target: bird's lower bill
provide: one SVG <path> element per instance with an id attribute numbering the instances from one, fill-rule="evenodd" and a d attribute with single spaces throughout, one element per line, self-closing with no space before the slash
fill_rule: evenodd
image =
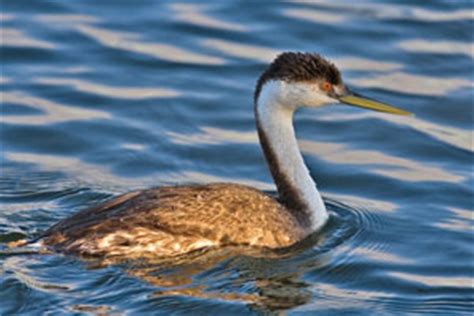
<path id="1" fill-rule="evenodd" d="M 411 115 L 411 113 L 401 109 L 367 98 L 357 95 L 352 94 L 348 95 L 339 97 L 340 102 L 350 105 L 359 107 L 376 111 L 394 114 L 401 115 Z"/>

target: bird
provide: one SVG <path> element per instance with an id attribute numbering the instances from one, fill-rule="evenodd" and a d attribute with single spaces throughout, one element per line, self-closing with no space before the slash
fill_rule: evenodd
<path id="1" fill-rule="evenodd" d="M 55 224 L 37 238 L 42 245 L 53 251 L 87 257 L 170 258 L 203 249 L 235 246 L 274 250 L 290 247 L 323 228 L 329 216 L 321 195 L 305 164 L 297 143 L 293 125 L 293 113 L 301 107 L 315 108 L 340 103 L 398 115 L 411 115 L 407 111 L 362 96 L 351 91 L 344 83 L 337 67 L 319 54 L 310 52 L 283 52 L 276 57 L 261 74 L 256 84 L 253 100 L 255 121 L 260 143 L 278 193 L 277 198 L 247 185 L 230 183 L 215 183 L 196 185 L 164 186 L 130 192 L 113 198 L 98 205 L 87 208 Z"/>

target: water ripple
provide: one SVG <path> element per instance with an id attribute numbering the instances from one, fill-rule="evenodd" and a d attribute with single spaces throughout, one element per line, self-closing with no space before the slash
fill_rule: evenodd
<path id="1" fill-rule="evenodd" d="M 457 54 L 462 54 L 474 58 L 474 54 L 473 43 L 467 43 L 452 41 L 430 41 L 422 39 L 413 39 L 411 40 L 406 40 L 399 42 L 398 47 L 408 52 L 423 53 L 450 54 L 448 55 Z"/>
<path id="2" fill-rule="evenodd" d="M 336 120 L 345 122 L 349 122 L 366 118 L 379 118 L 390 122 L 401 125 L 408 126 L 413 129 L 422 133 L 430 136 L 437 140 L 449 145 L 462 149 L 468 152 L 474 152 L 474 148 L 472 146 L 472 140 L 474 136 L 474 131 L 467 129 L 458 128 L 434 123 L 424 120 L 419 117 L 408 117 L 402 120 L 396 117 L 389 116 L 373 112 L 361 112 L 359 113 L 333 113 L 318 117 L 319 120 L 324 121 L 332 121 Z"/>
<path id="3" fill-rule="evenodd" d="M 367 77 L 363 77 L 353 81 L 353 85 L 360 87 L 364 87 L 385 89 L 409 94 L 435 96 L 441 96 L 465 88 L 472 88 L 474 84 L 472 81 L 460 78 L 435 78 L 431 76 L 418 75 L 402 72 L 394 72 L 394 73 L 378 75 Z"/>
<path id="4" fill-rule="evenodd" d="M 83 34 L 93 39 L 102 45 L 113 48 L 135 53 L 142 54 L 168 61 L 183 63 L 191 63 L 209 65 L 220 65 L 225 63 L 225 60 L 221 58 L 194 52 L 170 44 L 145 42 L 139 39 L 139 35 L 131 32 L 119 32 L 86 25 L 77 25 L 76 29 Z"/>
<path id="5" fill-rule="evenodd" d="M 472 228 L 474 225 L 474 215 L 472 210 L 468 210 L 456 208 L 448 208 L 452 212 L 452 216 L 434 224 L 435 226 L 440 228 L 459 232 L 470 233 L 472 232 Z"/>
<path id="6" fill-rule="evenodd" d="M 321 24 L 331 24 L 336 25 L 339 23 L 344 22 L 347 18 L 346 16 L 339 13 L 334 13 L 326 12 L 318 10 L 304 9 L 289 9 L 282 12 L 286 16 L 291 17 Z"/>
<path id="7" fill-rule="evenodd" d="M 45 85 L 59 86 L 64 85 L 71 86 L 77 91 L 95 94 L 113 98 L 129 99 L 134 100 L 153 98 L 166 98 L 179 96 L 180 94 L 177 90 L 155 87 L 146 88 L 138 87 L 129 87 L 109 86 L 78 79 L 58 78 L 51 78 L 43 77 L 41 78 L 33 78 L 33 82 Z"/>
<path id="8" fill-rule="evenodd" d="M 183 3 L 174 3 L 170 5 L 171 10 L 174 11 L 173 18 L 193 25 L 202 26 L 221 30 L 225 30 L 241 32 L 249 30 L 245 26 L 236 23 L 232 23 L 228 21 L 218 19 L 204 13 L 208 6 Z"/>
<path id="9" fill-rule="evenodd" d="M 0 13 L 0 20 L 1 22 L 5 22 L 10 21 L 14 19 L 14 15 L 10 14 Z"/>
<path id="10" fill-rule="evenodd" d="M 472 289 L 474 282 L 474 278 L 464 277 L 458 277 L 426 276 L 413 273 L 399 272 L 389 272 L 389 275 L 410 282 L 416 282 L 429 287 L 454 287 L 458 288 L 460 287 L 468 289 Z"/>
<path id="11" fill-rule="evenodd" d="M 44 49 L 51 50 L 56 48 L 54 44 L 43 40 L 35 39 L 29 36 L 23 32 L 19 30 L 2 26 L 0 29 L 0 46 L 10 47 L 33 48 Z"/>
<path id="12" fill-rule="evenodd" d="M 336 1 L 322 0 L 290 0 L 290 2 L 309 5 L 334 10 L 337 12 L 349 12 L 353 15 L 375 17 L 379 19 L 398 19 L 431 22 L 444 22 L 466 20 L 474 20 L 474 11 L 470 8 L 448 11 L 450 10 L 443 10 L 445 11 L 420 8 L 408 5 L 388 5 L 380 3 L 363 2 L 358 4 L 357 6 L 353 6 L 353 2 L 340 0 Z"/>
<path id="13" fill-rule="evenodd" d="M 7 84 L 12 82 L 12 79 L 8 77 L 1 75 L 0 76 L 0 85 L 2 85 Z"/>
<path id="14" fill-rule="evenodd" d="M 107 119 L 111 117 L 108 113 L 96 110 L 75 107 L 68 105 L 62 104 L 38 97 L 29 95 L 23 92 L 14 92 L 2 92 L 1 96 L 3 104 L 4 103 L 20 104 L 40 110 L 42 113 L 39 115 L 7 115 L 2 115 L 0 119 L 3 122 L 14 124 L 39 125 L 44 125 L 68 121 L 103 119 Z"/>
<path id="15" fill-rule="evenodd" d="M 97 23 L 101 20 L 97 17 L 88 15 L 72 14 L 39 14 L 35 16 L 35 19 L 47 25 L 56 27 L 61 26 L 66 26 L 82 24 L 88 24 Z"/>
<path id="16" fill-rule="evenodd" d="M 271 60 L 281 52 L 279 50 L 253 45 L 238 43 L 230 41 L 225 40 L 213 39 L 206 39 L 201 41 L 201 45 L 205 47 L 209 47 L 217 50 L 220 52 L 232 57 L 244 58 L 263 62 L 267 62 Z"/>

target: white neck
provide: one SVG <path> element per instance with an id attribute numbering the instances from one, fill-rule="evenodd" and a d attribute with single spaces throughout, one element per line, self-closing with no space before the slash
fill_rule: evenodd
<path id="1" fill-rule="evenodd" d="M 328 214 L 320 194 L 317 189 L 315 183 L 311 177 L 299 150 L 293 126 L 293 114 L 298 105 L 286 103 L 293 98 L 287 96 L 293 92 L 286 90 L 285 83 L 272 81 L 265 84 L 256 103 L 256 116 L 260 139 L 281 198 L 287 200 L 290 211 L 296 212 L 299 220 L 305 222 L 305 226 L 314 231 L 322 227 L 328 218 Z M 293 203 L 301 205 L 293 205 L 298 210 L 292 210 Z"/>

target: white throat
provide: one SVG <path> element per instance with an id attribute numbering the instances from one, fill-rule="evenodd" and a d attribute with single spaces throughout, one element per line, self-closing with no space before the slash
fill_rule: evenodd
<path id="1" fill-rule="evenodd" d="M 260 93 L 256 106 L 256 115 L 260 131 L 264 136 L 267 141 L 267 146 L 273 153 L 274 159 L 273 164 L 277 164 L 277 166 L 270 165 L 271 169 L 277 168 L 286 180 L 283 185 L 280 179 L 276 179 L 275 171 L 271 170 L 281 196 L 286 189 L 281 187 L 291 185 L 291 190 L 304 205 L 303 215 L 308 222 L 311 230 L 314 231 L 322 227 L 328 219 L 328 214 L 320 194 L 317 189 L 315 183 L 311 177 L 298 147 L 293 125 L 293 113 L 299 106 L 297 98 L 298 91 L 298 87 L 279 81 L 271 81 L 264 84 Z"/>

